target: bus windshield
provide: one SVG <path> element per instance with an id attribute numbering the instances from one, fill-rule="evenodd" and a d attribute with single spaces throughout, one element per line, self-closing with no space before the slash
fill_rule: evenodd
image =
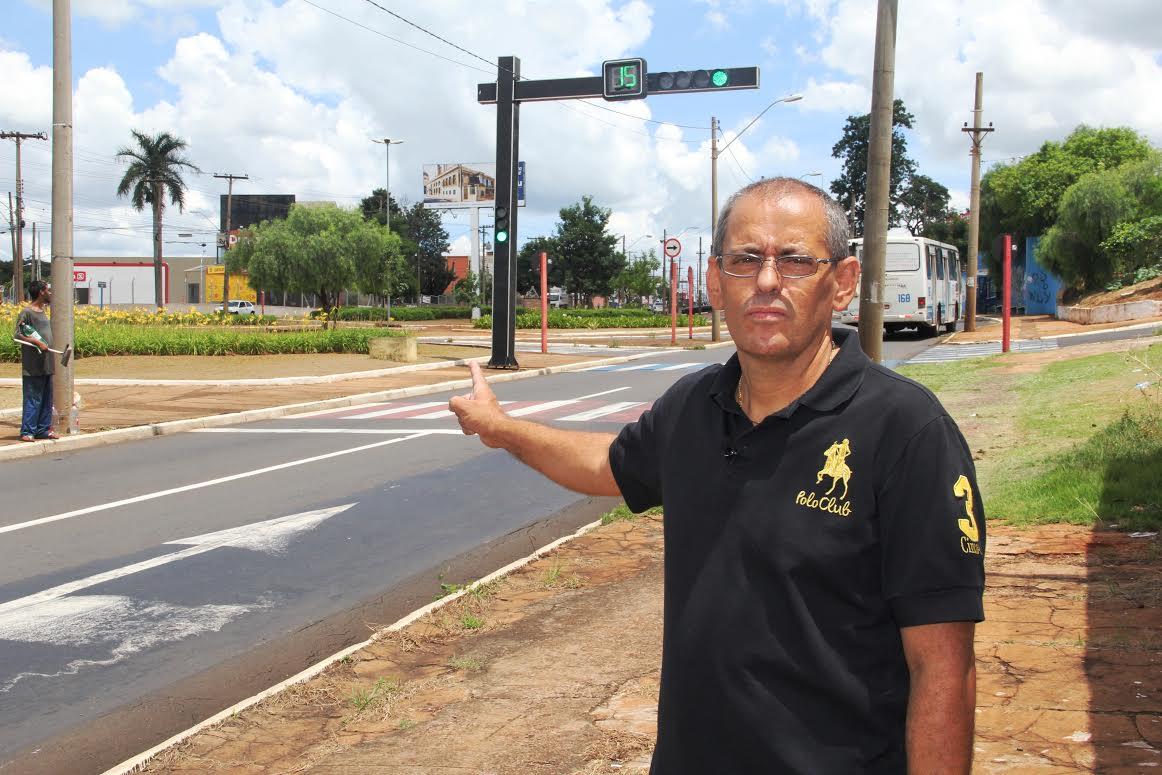
<path id="1" fill-rule="evenodd" d="M 919 246 L 914 243 L 893 243 L 889 242 L 886 247 L 885 272 L 911 272 L 918 271 L 920 267 L 920 253 Z"/>

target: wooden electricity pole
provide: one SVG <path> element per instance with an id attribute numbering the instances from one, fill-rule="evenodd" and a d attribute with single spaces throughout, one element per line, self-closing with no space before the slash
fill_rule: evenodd
<path id="1" fill-rule="evenodd" d="M 13 283 L 15 292 L 14 302 L 18 304 L 22 303 L 24 299 L 23 264 L 23 250 L 22 235 L 24 224 L 23 185 L 21 173 L 21 142 L 26 139 L 34 139 L 47 140 L 46 133 L 24 133 L 13 131 L 0 131 L 0 139 L 11 139 L 15 140 L 16 182 L 15 243 Z"/>
<path id="2" fill-rule="evenodd" d="M 978 261 L 980 216 L 980 176 L 981 144 L 984 137 L 993 130 L 992 122 L 986 127 L 981 127 L 981 120 L 983 93 L 983 73 L 977 71 L 976 76 L 973 118 L 973 127 L 969 128 L 966 122 L 962 130 L 970 135 L 972 143 L 971 155 L 972 159 L 971 178 L 970 211 L 967 264 L 965 332 L 976 331 Z"/>
<path id="3" fill-rule="evenodd" d="M 229 173 L 225 174 L 214 174 L 213 178 L 228 179 L 228 187 L 225 230 L 224 240 L 225 244 L 223 258 L 223 295 L 222 310 L 223 314 L 228 314 L 229 290 L 229 271 L 227 258 L 230 247 L 230 234 L 232 226 L 231 220 L 232 216 L 232 189 L 234 180 L 248 180 L 248 175 L 237 175 Z"/>

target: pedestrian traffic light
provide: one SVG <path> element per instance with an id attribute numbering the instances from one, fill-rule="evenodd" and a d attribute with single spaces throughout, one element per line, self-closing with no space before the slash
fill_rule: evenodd
<path id="1" fill-rule="evenodd" d="M 758 88 L 759 72 L 757 67 L 744 67 L 742 68 L 723 68 L 653 73 L 648 74 L 648 92 L 652 94 L 657 93 L 674 93 Z"/>
<path id="2" fill-rule="evenodd" d="M 506 207 L 498 206 L 494 212 L 494 238 L 496 243 L 505 243 L 508 241 L 509 231 L 508 211 Z"/>
<path id="3" fill-rule="evenodd" d="M 629 59 L 609 60 L 603 62 L 603 97 L 607 100 L 641 99 L 647 96 L 646 87 L 647 76 L 645 59 L 639 58 L 627 58 Z"/>

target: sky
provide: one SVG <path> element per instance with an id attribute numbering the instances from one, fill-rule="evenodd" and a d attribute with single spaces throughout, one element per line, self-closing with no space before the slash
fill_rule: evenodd
<path id="1" fill-rule="evenodd" d="M 114 157 L 135 130 L 179 135 L 202 174 L 190 174 L 186 210 L 165 212 L 165 255 L 213 255 L 222 173 L 247 174 L 235 194 L 295 194 L 300 201 L 332 201 L 351 208 L 389 177 L 393 196 L 414 202 L 422 198 L 422 164 L 495 160 L 495 107 L 476 103 L 476 84 L 495 80 L 497 56 L 517 55 L 525 77 L 537 79 L 598 75 L 603 60 L 640 55 L 650 71 L 759 66 L 760 89 L 651 97 L 643 100 L 527 103 L 521 107 L 520 158 L 527 163 L 527 206 L 520 211 L 518 241 L 553 233 L 558 211 L 587 195 L 612 212 L 609 229 L 633 252 L 656 246 L 663 235 L 680 235 L 684 261 L 709 248 L 712 115 L 721 123 L 720 145 L 737 138 L 718 160 L 719 199 L 762 176 L 789 175 L 826 187 L 841 171 L 831 152 L 848 116 L 870 112 L 875 28 L 875 0 L 426 0 L 72 0 L 76 256 L 151 256 L 150 213 L 135 211 L 114 193 L 126 166 Z M 907 146 L 920 171 L 947 186 L 957 209 L 968 207 L 971 165 L 964 123 L 972 121 L 975 72 L 984 72 L 984 122 L 996 126 L 983 145 L 984 168 L 1032 153 L 1046 140 L 1061 140 L 1078 125 L 1129 126 L 1162 147 L 1162 36 L 1158 36 L 1157 0 L 905 0 L 899 3 L 894 91 L 916 118 Z M 0 33 L 0 130 L 51 133 L 52 27 L 51 0 L 7 0 Z M 22 146 L 26 222 L 49 230 L 51 141 L 28 140 Z M 469 252 L 468 215 L 444 215 L 455 255 Z M 0 140 L 0 197 L 15 187 L 15 146 Z M 775 104 L 741 136 L 748 123 L 774 102 L 793 94 L 803 99 Z M 397 138 L 386 171 L 383 137 Z M 8 235 L 0 241 L 0 260 L 11 260 Z"/>

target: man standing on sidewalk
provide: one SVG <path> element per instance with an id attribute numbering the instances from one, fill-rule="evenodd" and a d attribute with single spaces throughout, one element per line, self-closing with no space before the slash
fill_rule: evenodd
<path id="1" fill-rule="evenodd" d="M 663 651 L 654 775 L 709 773 L 854 773 L 967 774 L 971 768 L 975 696 L 974 623 L 982 619 L 984 517 L 969 449 L 956 426 L 930 391 L 866 359 L 852 330 L 831 330 L 831 313 L 846 308 L 858 286 L 859 264 L 849 253 L 846 214 L 824 191 L 795 179 L 772 178 L 745 187 L 728 201 L 717 224 L 707 282 L 713 306 L 723 310 L 738 353 L 728 361 L 682 378 L 619 435 L 565 431 L 506 416 L 474 363 L 474 393 L 450 401 L 464 431 L 510 453 L 565 487 L 593 495 L 621 495 L 634 512 L 663 504 L 665 540 Z"/>
<path id="2" fill-rule="evenodd" d="M 39 439 L 56 439 L 57 435 L 51 427 L 53 412 L 52 377 L 54 370 L 53 354 L 48 350 L 53 346 L 50 322 L 45 310 L 51 304 L 52 292 L 48 284 L 40 280 L 35 280 L 29 284 L 30 303 L 18 314 L 13 337 L 22 343 L 23 411 L 20 435 L 21 441 L 30 442 Z"/>

